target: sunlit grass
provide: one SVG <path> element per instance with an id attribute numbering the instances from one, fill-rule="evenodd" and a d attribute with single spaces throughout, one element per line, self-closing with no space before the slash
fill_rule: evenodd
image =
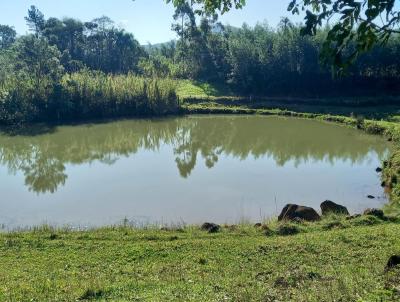
<path id="1" fill-rule="evenodd" d="M 352 220 L 333 216 L 316 223 L 279 223 L 274 219 L 263 222 L 267 227 L 255 227 L 250 224 L 224 225 L 217 234 L 209 234 L 194 226 L 134 228 L 127 224 L 90 230 L 75 231 L 65 228 L 59 229 L 46 226 L 29 231 L 0 234 L 0 251 L 2 258 L 0 265 L 0 301 L 74 301 L 78 300 L 115 301 L 230 301 L 395 301 L 399 298 L 396 282 L 400 276 L 400 271 L 384 272 L 386 261 L 394 253 L 400 252 L 400 242 L 397 237 L 400 227 L 397 221 L 383 221 L 370 217 L 362 217 Z M 280 233 L 283 228 L 296 229 L 295 235 Z"/>

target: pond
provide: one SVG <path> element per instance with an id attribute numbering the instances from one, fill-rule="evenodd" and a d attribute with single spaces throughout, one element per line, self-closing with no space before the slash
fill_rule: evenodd
<path id="1" fill-rule="evenodd" d="M 200 223 L 207 221 L 222 223 L 255 222 L 278 214 L 286 203 L 298 203 L 319 209 L 319 205 L 323 200 L 329 199 L 347 206 L 352 213 L 361 211 L 368 207 L 380 207 L 387 202 L 384 192 L 380 185 L 380 176 L 375 170 L 388 154 L 390 146 L 383 138 L 366 134 L 360 131 L 336 124 L 304 119 L 258 116 L 192 116 L 161 119 L 131 120 L 40 129 L 29 134 L 9 135 L 0 133 L 0 224 L 5 228 L 12 228 L 38 225 L 43 223 L 86 227 L 116 224 L 125 219 L 136 225 L 159 223 Z M 374 195 L 376 199 L 368 199 L 367 195 Z"/>

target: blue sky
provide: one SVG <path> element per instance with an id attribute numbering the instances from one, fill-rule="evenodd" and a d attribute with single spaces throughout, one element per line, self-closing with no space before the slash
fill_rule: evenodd
<path id="1" fill-rule="evenodd" d="M 23 34 L 27 32 L 27 28 L 24 18 L 30 5 L 35 5 L 44 13 L 46 18 L 51 17 L 73 17 L 85 21 L 89 21 L 97 17 L 104 15 L 108 16 L 116 22 L 116 23 L 135 35 L 141 44 L 164 42 L 176 38 L 176 35 L 171 30 L 173 7 L 165 4 L 164 0 L 114 0 L 0 0 L 0 24 L 13 25 L 19 34 Z M 294 18 L 286 10 L 289 0 L 247 0 L 247 6 L 242 10 L 229 12 L 221 17 L 221 22 L 235 26 L 240 26 L 245 22 L 250 25 L 254 25 L 258 21 L 267 21 L 270 25 L 275 26 L 279 21 L 281 16 L 289 16 L 296 21 L 300 21 L 300 17 Z"/>

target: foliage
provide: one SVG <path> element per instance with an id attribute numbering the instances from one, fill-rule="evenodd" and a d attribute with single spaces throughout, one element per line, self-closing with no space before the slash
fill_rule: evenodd
<path id="1" fill-rule="evenodd" d="M 223 79 L 221 76 L 223 61 L 223 50 L 224 45 L 220 43 L 221 39 L 221 33 L 224 27 L 219 23 L 216 15 L 205 15 L 200 21 L 200 25 L 197 25 L 195 13 L 192 6 L 186 3 L 177 7 L 174 16 L 174 20 L 179 21 L 171 27 L 180 38 L 176 46 L 175 60 L 181 63 L 183 70 L 183 74 L 185 78 L 213 81 Z"/>
<path id="2" fill-rule="evenodd" d="M 166 0 L 167 3 L 171 3 L 171 2 L 177 7 L 188 4 L 192 5 L 195 4 L 200 5 L 200 7 L 198 11 L 199 13 L 204 12 L 209 13 L 218 10 L 223 13 L 228 11 L 233 8 L 237 9 L 241 8 L 246 4 L 246 0 L 188 0 Z"/>
<path id="3" fill-rule="evenodd" d="M 143 58 L 139 61 L 138 68 L 140 69 L 140 73 L 146 77 L 161 78 L 181 78 L 185 76 L 184 71 L 185 66 L 181 63 L 174 63 L 173 59 L 160 55 L 151 55 L 147 58 Z"/>
<path id="4" fill-rule="evenodd" d="M 383 183 L 389 191 L 392 203 L 387 206 L 388 211 L 394 214 L 400 214 L 399 210 L 400 208 L 400 149 L 395 149 L 393 153 L 389 157 L 388 161 L 384 162 L 383 169 Z"/>
<path id="5" fill-rule="evenodd" d="M 325 97 L 379 95 L 395 95 L 399 93 L 400 67 L 398 57 L 400 50 L 400 36 L 392 36 L 385 46 L 375 46 L 370 52 L 359 57 L 348 71 L 347 77 L 332 79 L 330 67 L 319 62 L 319 57 L 325 37 L 329 34 L 329 29 L 317 31 L 315 37 L 306 37 L 301 34 L 301 27 L 293 24 L 287 19 L 283 19 L 277 28 L 272 28 L 265 24 L 258 24 L 252 28 L 244 24 L 241 28 L 226 27 L 219 22 L 217 16 L 209 12 L 202 14 L 198 21 L 195 7 L 182 2 L 176 9 L 173 27 L 180 39 L 175 42 L 141 47 L 131 34 L 115 27 L 113 21 L 105 16 L 86 22 L 70 18 L 46 18 L 35 6 L 31 7 L 25 20 L 34 34 L 22 36 L 16 39 L 12 28 L 1 26 L 3 46 L 0 50 L 0 123 L 13 124 L 40 121 L 120 116 L 125 109 L 128 115 L 175 112 L 177 101 L 171 102 L 173 87 L 180 87 L 178 92 L 189 93 L 191 88 L 185 90 L 184 85 L 176 86 L 175 80 L 161 80 L 166 78 L 190 80 L 201 87 L 207 97 L 223 90 L 228 94 L 255 96 L 266 95 L 270 96 Z M 117 100 L 99 100 L 104 96 L 115 98 L 125 104 L 130 102 L 125 100 L 129 95 L 132 108 L 120 109 Z M 87 93 L 90 105 L 82 99 L 86 92 L 73 87 L 87 84 L 93 91 Z M 140 87 L 130 93 L 126 87 L 127 84 Z M 112 93 L 99 89 L 103 82 Z M 143 100 L 139 101 L 139 91 L 145 91 Z M 101 96 L 97 101 L 95 92 Z M 88 110 L 97 110 L 90 115 Z"/>
<path id="6" fill-rule="evenodd" d="M 29 28 L 36 36 L 37 37 L 39 37 L 45 26 L 45 19 L 43 13 L 37 8 L 33 5 L 32 5 L 28 11 L 28 15 L 25 19 Z"/>
<path id="7" fill-rule="evenodd" d="M 50 45 L 57 47 L 62 54 L 61 61 L 65 69 L 70 72 L 74 72 L 86 66 L 92 69 L 115 73 L 124 73 L 137 71 L 137 66 L 140 58 L 145 56 L 145 52 L 132 35 L 121 29 L 116 28 L 113 21 L 104 15 L 89 22 L 84 22 L 71 18 L 65 18 L 61 20 L 56 18 L 50 18 L 46 20 L 43 14 L 36 7 L 32 6 L 28 13 L 28 17 L 25 18 L 30 29 L 34 32 L 36 37 L 42 37 L 47 39 Z"/>
<path id="8" fill-rule="evenodd" d="M 175 92 L 176 88 L 176 81 L 165 79 L 148 79 L 132 75 L 107 75 L 103 73 L 84 70 L 78 73 L 66 74 L 53 85 L 40 81 L 37 89 L 35 81 L 31 81 L 27 74 L 22 72 L 14 77 L 9 78 L 4 82 L 0 97 L 0 119 L 2 124 L 16 124 L 25 122 L 46 121 L 60 121 L 82 119 L 146 115 L 157 115 L 177 112 L 179 105 Z"/>
<path id="9" fill-rule="evenodd" d="M 227 27 L 223 36 L 219 37 L 225 47 L 222 48 L 223 56 L 226 60 L 223 68 L 226 79 L 238 93 L 262 95 L 293 95 L 300 96 L 333 95 L 337 93 L 344 95 L 370 94 L 380 91 L 389 94 L 399 81 L 399 62 L 396 58 L 400 40 L 396 37 L 391 39 L 387 46 L 377 46 L 369 53 L 361 56 L 348 71 L 347 76 L 337 79 L 332 78 L 330 66 L 323 65 L 319 61 L 319 56 L 326 31 L 320 31 L 316 37 L 305 37 L 300 34 L 300 27 L 294 25 L 284 18 L 276 30 L 264 24 L 257 24 L 254 28 L 244 25 L 241 29 Z M 210 54 L 214 55 L 214 50 L 210 48 Z"/>
<path id="10" fill-rule="evenodd" d="M 0 50 L 3 49 L 7 48 L 12 45 L 15 41 L 16 37 L 16 32 L 14 28 L 6 25 L 0 25 Z"/>
<path id="11" fill-rule="evenodd" d="M 43 117 L 40 112 L 45 112 L 57 97 L 57 92 L 59 88 L 59 82 L 63 73 L 63 67 L 59 64 L 60 52 L 56 47 L 50 46 L 46 39 L 29 35 L 20 38 L 6 54 L 4 60 L 7 70 L 0 79 L 0 121 L 3 123 L 16 123 L 29 121 L 31 117 L 38 116 Z"/>
<path id="12" fill-rule="evenodd" d="M 361 53 L 372 49 L 375 44 L 382 43 L 386 43 L 391 35 L 400 33 L 400 12 L 395 9 L 395 0 L 368 0 L 356 1 L 338 0 L 334 1 L 314 0 L 291 0 L 288 9 L 297 15 L 300 10 L 306 11 L 305 22 L 305 26 L 302 30 L 304 34 L 308 34 L 315 35 L 318 27 L 322 25 L 323 21 L 335 18 L 340 19 L 330 30 L 324 43 L 323 54 L 325 57 L 331 59 L 334 65 L 343 68 L 353 61 Z M 351 44 L 355 46 L 350 52 L 346 52 L 346 46 Z"/>
<path id="13" fill-rule="evenodd" d="M 324 58 L 335 66 L 339 68 L 339 72 L 343 72 L 346 67 L 355 60 L 356 57 L 363 52 L 370 50 L 378 43 L 386 43 L 391 35 L 400 33 L 400 13 L 396 7 L 396 0 L 364 0 L 360 1 L 350 0 L 290 0 L 288 10 L 297 15 L 301 11 L 305 12 L 305 25 L 302 29 L 302 34 L 316 35 L 318 28 L 322 26 L 324 21 L 334 20 L 334 26 L 330 28 L 325 40 L 322 54 Z M 184 5 L 198 5 L 201 7 L 196 11 L 200 14 L 208 14 L 217 11 L 223 13 L 233 8 L 241 8 L 246 4 L 246 0 L 166 0 L 167 3 L 171 2 L 177 7 Z M 354 46 L 350 52 L 346 51 L 349 45 Z"/>
<path id="14" fill-rule="evenodd" d="M 98 118 L 123 116 L 146 115 L 161 115 L 176 112 L 179 106 L 175 92 L 176 88 L 176 84 L 173 80 L 165 79 L 147 79 L 130 74 L 126 75 L 108 75 L 99 72 L 95 73 L 88 71 L 67 75 L 62 79 L 62 97 L 69 105 L 70 111 L 65 113 L 70 119 L 79 118 Z"/>
<path id="15" fill-rule="evenodd" d="M 389 94 L 396 93 L 400 67 L 397 59 L 400 43 L 399 36 L 392 36 L 385 46 L 376 46 L 368 53 L 360 55 L 347 70 L 347 76 L 336 79 L 332 77 L 331 61 L 320 62 L 320 55 L 324 50 L 326 38 L 329 34 L 330 28 L 325 28 L 317 31 L 314 37 L 304 36 L 302 32 L 302 26 L 292 24 L 289 19 L 283 18 L 277 28 L 272 28 L 265 24 L 257 24 L 254 28 L 244 25 L 240 28 L 226 27 L 219 23 L 217 16 L 210 14 L 203 14 L 200 20 L 196 20 L 196 15 L 193 7 L 186 3 L 177 7 L 174 17 L 177 23 L 172 26 L 180 38 L 174 48 L 169 48 L 165 55 L 158 51 L 159 46 L 154 50 L 150 48 L 151 52 L 157 52 L 156 62 L 162 62 L 161 58 L 179 66 L 180 73 L 170 74 L 175 77 L 197 80 L 205 82 L 227 84 L 238 94 L 315 96 L 332 94 L 351 95 L 385 93 Z M 352 45 L 343 49 L 348 53 L 352 51 Z M 150 62 L 155 59 L 151 57 Z"/>

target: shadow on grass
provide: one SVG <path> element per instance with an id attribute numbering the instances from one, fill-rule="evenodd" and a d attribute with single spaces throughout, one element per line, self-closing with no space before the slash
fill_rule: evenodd
<path id="1" fill-rule="evenodd" d="M 4 126 L 0 127 L 0 135 L 15 136 L 35 136 L 54 133 L 56 132 L 56 125 L 46 124 L 35 124 L 31 125 L 22 125 L 8 126 Z"/>

